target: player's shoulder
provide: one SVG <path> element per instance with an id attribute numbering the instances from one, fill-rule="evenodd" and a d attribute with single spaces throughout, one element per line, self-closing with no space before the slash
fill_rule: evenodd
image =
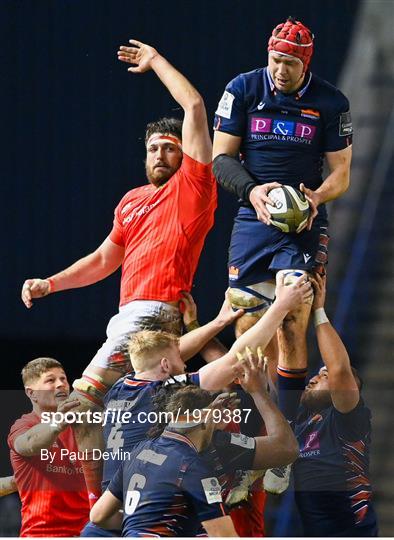
<path id="1" fill-rule="evenodd" d="M 40 419 L 34 411 L 23 415 L 13 423 L 11 427 L 9 432 L 8 439 L 9 445 L 11 440 L 23 431 L 26 431 L 32 427 L 40 423 Z"/>
<path id="2" fill-rule="evenodd" d="M 245 89 L 252 85 L 262 81 L 265 75 L 265 67 L 257 68 L 247 72 L 243 72 L 234 77 L 228 84 L 228 87 Z"/>
<path id="3" fill-rule="evenodd" d="M 346 96 L 335 86 L 331 83 L 324 79 L 312 73 L 311 82 L 311 90 L 316 93 L 319 97 L 319 99 L 324 101 L 329 108 L 331 107 L 337 109 L 338 107 L 343 108 L 349 107 L 349 102 Z"/>

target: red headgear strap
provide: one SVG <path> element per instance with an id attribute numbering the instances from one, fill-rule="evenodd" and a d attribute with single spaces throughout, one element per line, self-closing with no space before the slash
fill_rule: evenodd
<path id="1" fill-rule="evenodd" d="M 308 68 L 313 52 L 313 41 L 314 37 L 311 31 L 299 21 L 295 20 L 290 16 L 285 23 L 282 23 L 276 26 L 273 31 L 268 43 L 268 52 L 273 51 L 290 56 L 296 57 L 302 61 L 304 68 L 304 72 L 306 72 Z"/>

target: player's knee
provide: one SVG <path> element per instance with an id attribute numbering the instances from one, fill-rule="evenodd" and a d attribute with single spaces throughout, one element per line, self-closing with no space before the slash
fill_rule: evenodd
<path id="1" fill-rule="evenodd" d="M 304 275 L 308 279 L 309 279 L 310 273 L 309 274 L 306 270 L 292 269 L 285 269 L 279 271 L 278 274 L 281 273 L 284 275 L 284 285 L 290 285 L 296 282 L 300 277 Z M 312 305 L 313 301 L 313 295 L 308 299 L 307 304 Z M 296 311 L 300 311 L 302 310 L 298 310 Z"/>
<path id="2" fill-rule="evenodd" d="M 245 319 L 251 317 L 255 319 L 248 327 L 252 326 L 267 310 L 273 301 L 275 294 L 275 284 L 268 282 L 264 282 L 248 286 L 235 288 L 229 288 L 228 297 L 234 310 L 243 309 L 245 313 L 242 319 Z"/>

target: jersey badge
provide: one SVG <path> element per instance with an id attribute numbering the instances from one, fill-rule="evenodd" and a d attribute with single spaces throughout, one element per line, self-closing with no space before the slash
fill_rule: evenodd
<path id="1" fill-rule="evenodd" d="M 229 92 L 225 91 L 218 105 L 217 109 L 216 114 L 225 118 L 230 119 L 231 117 L 233 102 L 235 98 L 235 96 Z"/>
<path id="2" fill-rule="evenodd" d="M 221 492 L 221 488 L 218 479 L 214 477 L 209 478 L 200 479 L 202 484 L 208 504 L 218 503 L 222 502 Z"/>

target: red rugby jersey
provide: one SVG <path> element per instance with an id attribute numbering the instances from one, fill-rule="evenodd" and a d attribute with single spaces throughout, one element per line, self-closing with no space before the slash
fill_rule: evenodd
<path id="1" fill-rule="evenodd" d="M 182 290 L 190 291 L 205 237 L 213 224 L 217 200 L 216 183 L 212 173 L 212 164 L 204 165 L 184 154 L 181 167 L 160 189 L 150 184 L 131 190 L 124 196 L 115 210 L 114 225 L 109 237 L 114 243 L 126 247 L 122 270 L 120 306 L 134 300 L 147 300 L 174 301 L 180 299 Z"/>
<path id="2" fill-rule="evenodd" d="M 81 465 L 79 461 L 75 461 L 65 456 L 61 460 L 61 449 L 67 449 L 76 453 L 77 447 L 72 430 L 69 426 L 64 432 L 60 433 L 50 451 L 55 453 L 55 458 L 53 462 L 42 460 L 40 454 L 30 457 L 22 457 L 15 451 L 14 446 L 15 439 L 40 422 L 40 418 L 34 411 L 23 416 L 14 423 L 8 436 L 11 461 L 19 494 L 22 502 L 22 524 L 20 536 L 25 537 L 63 537 L 78 536 L 81 530 L 89 519 L 89 505 L 87 492 Z"/>

